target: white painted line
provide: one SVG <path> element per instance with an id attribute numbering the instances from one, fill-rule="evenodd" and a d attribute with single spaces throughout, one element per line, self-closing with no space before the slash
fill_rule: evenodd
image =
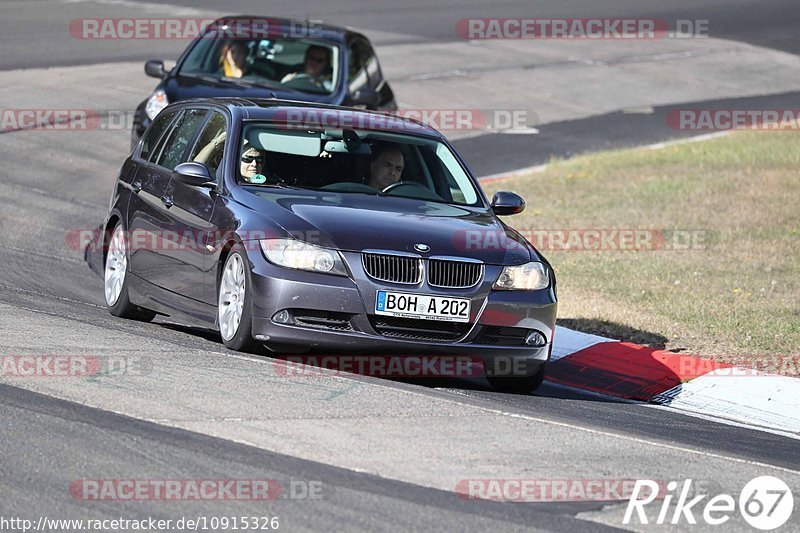
<path id="1" fill-rule="evenodd" d="M 678 140 L 656 143 L 648 145 L 642 145 L 637 149 L 649 149 L 656 150 L 678 145 L 700 142 L 729 135 L 734 131 L 731 130 L 723 131 L 700 135 Z M 529 174 L 542 172 L 548 168 L 549 164 L 541 164 L 510 171 L 493 174 L 478 178 L 481 183 L 496 181 L 501 181 L 523 176 Z"/>
<path id="2" fill-rule="evenodd" d="M 755 426 L 752 424 L 709 415 L 701 412 L 679 409 L 677 412 L 683 415 L 735 427 L 757 431 L 776 435 L 800 441 L 800 434 L 776 429 L 759 426 Z M 661 405 L 638 402 L 631 403 L 638 403 L 644 408 L 662 410 L 676 412 L 675 408 L 667 405 Z"/>
<path id="3" fill-rule="evenodd" d="M 654 447 L 666 449 L 743 464 L 761 467 L 793 474 L 800 475 L 800 471 L 757 461 L 753 461 L 695 449 L 687 447 L 674 445 L 654 440 L 630 436 L 630 435 L 595 429 L 577 425 L 566 422 L 561 422 L 529 415 L 509 412 L 498 409 L 466 404 L 483 411 L 513 418 L 517 418 L 554 426 L 567 428 L 581 432 L 615 438 L 625 441 L 646 444 Z M 454 399 L 453 403 L 462 404 Z M 420 393 L 408 391 L 412 394 L 420 394 Z"/>
<path id="4" fill-rule="evenodd" d="M 167 13 L 174 17 L 183 16 L 208 16 L 211 18 L 218 18 L 217 11 L 172 5 L 168 5 L 163 3 L 127 0 L 61 0 L 61 2 L 67 4 L 90 3 L 115 6 L 133 9 L 138 11 L 154 13 Z"/>
<path id="5" fill-rule="evenodd" d="M 546 164 L 538 165 L 527 167 L 513 171 L 494 174 L 489 175 L 479 178 L 480 183 L 484 183 L 494 181 L 500 181 L 517 177 L 520 177 L 529 174 L 542 172 L 550 165 Z"/>
<path id="6" fill-rule="evenodd" d="M 699 135 L 688 138 L 647 145 L 640 147 L 646 149 L 651 149 L 656 150 L 668 147 L 705 141 L 730 135 L 732 130 L 723 131 Z"/>

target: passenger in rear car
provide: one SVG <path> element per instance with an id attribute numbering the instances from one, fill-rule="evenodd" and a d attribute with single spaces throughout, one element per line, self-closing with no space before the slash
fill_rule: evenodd
<path id="1" fill-rule="evenodd" d="M 220 51 L 220 57 L 219 62 L 222 73 L 225 77 L 236 78 L 241 78 L 245 75 L 246 65 L 246 61 L 248 54 L 248 48 L 242 41 L 228 41 L 222 47 Z"/>

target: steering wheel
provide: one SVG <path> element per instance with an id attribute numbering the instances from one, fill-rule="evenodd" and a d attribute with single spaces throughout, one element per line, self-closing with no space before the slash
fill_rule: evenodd
<path id="1" fill-rule="evenodd" d="M 291 79 L 283 83 L 285 86 L 294 87 L 301 89 L 304 87 L 309 86 L 313 87 L 317 89 L 323 89 L 322 83 L 318 80 L 310 75 L 304 72 L 300 72 L 295 74 Z"/>
<path id="2" fill-rule="evenodd" d="M 403 188 L 410 189 L 410 195 L 400 195 L 410 198 L 425 200 L 441 201 L 442 199 L 439 195 L 425 186 L 418 182 L 412 181 L 400 181 L 391 184 L 384 188 L 379 195 L 388 196 L 391 192 Z"/>
<path id="3" fill-rule="evenodd" d="M 399 181 L 386 186 L 381 192 L 383 195 L 387 194 L 391 191 L 401 186 L 411 185 L 412 186 L 416 185 L 418 186 L 420 185 L 414 182 L 409 182 Z"/>

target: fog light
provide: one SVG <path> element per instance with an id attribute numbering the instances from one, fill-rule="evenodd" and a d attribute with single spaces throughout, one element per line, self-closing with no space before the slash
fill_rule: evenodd
<path id="1" fill-rule="evenodd" d="M 275 314 L 272 318 L 273 321 L 282 324 L 287 324 L 291 322 L 292 318 L 290 314 L 287 310 L 281 310 Z"/>
<path id="2" fill-rule="evenodd" d="M 538 331 L 534 330 L 527 335 L 525 339 L 525 344 L 529 346 L 536 347 L 541 347 L 547 344 L 546 339 L 542 333 Z"/>

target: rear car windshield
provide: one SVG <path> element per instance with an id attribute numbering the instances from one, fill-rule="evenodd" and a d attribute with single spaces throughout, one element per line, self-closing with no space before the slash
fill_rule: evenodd
<path id="1" fill-rule="evenodd" d="M 334 92 L 339 81 L 339 47 L 331 43 L 313 39 L 275 38 L 200 39 L 188 54 L 178 72 L 178 76 L 201 78 L 292 90 L 306 93 L 327 94 Z"/>

